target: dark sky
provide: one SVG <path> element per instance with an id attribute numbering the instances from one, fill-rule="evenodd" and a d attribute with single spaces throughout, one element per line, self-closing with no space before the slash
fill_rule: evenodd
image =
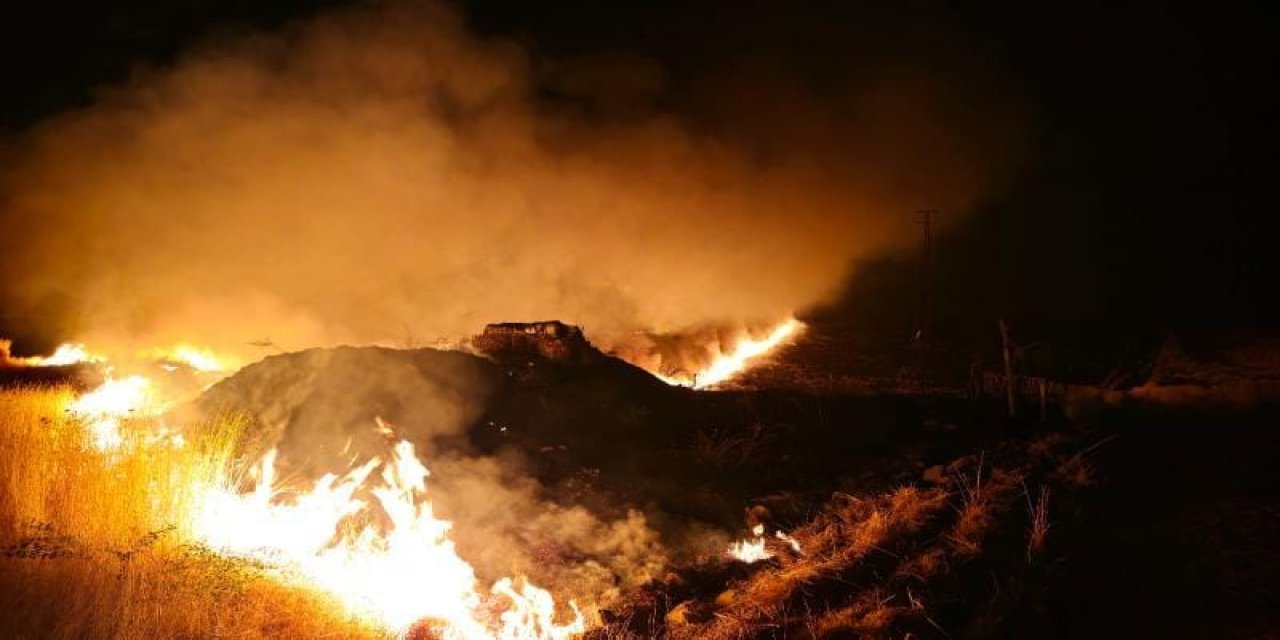
<path id="1" fill-rule="evenodd" d="M 1027 112 L 1027 153 L 1016 178 L 939 244 L 939 299 L 957 318 L 1011 315 L 1030 325 L 1058 322 L 1127 323 L 1163 328 L 1210 325 L 1266 325 L 1275 321 L 1273 298 L 1275 225 L 1265 166 L 1275 138 L 1269 58 L 1272 36 L 1260 5 L 1221 3 L 946 3 L 754 2 L 558 1 L 478 0 L 463 7 L 474 30 L 516 37 L 533 52 L 535 66 L 553 77 L 557 62 L 586 54 L 633 54 L 657 62 L 667 78 L 658 106 L 696 123 L 705 111 L 707 70 L 730 68 L 736 59 L 767 60 L 815 91 L 860 68 L 875 51 L 927 58 L 941 39 L 961 38 L 975 55 L 1015 81 Z M 48 115 L 92 101 L 96 87 L 124 80 L 139 66 L 162 65 L 200 39 L 278 25 L 331 4 L 293 0 L 178 0 L 104 3 L 88 9 L 57 2 L 7 12 L 2 26 L 0 146 Z M 890 260 L 867 276 L 881 283 L 851 283 L 849 290 L 904 290 L 887 282 L 910 278 L 909 269 Z M 565 98 L 550 80 L 540 93 L 550 104 Z"/>

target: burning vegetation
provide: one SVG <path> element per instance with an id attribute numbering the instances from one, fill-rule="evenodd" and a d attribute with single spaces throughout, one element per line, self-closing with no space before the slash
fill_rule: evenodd
<path id="1" fill-rule="evenodd" d="M 136 567 L 204 566 L 245 576 L 233 584 L 300 590 L 341 623 L 384 634 L 455 638 L 567 638 L 603 626 L 602 612 L 685 556 L 725 556 L 735 498 L 686 494 L 685 479 L 664 476 L 669 448 L 712 439 L 698 427 L 730 410 L 691 391 L 723 388 L 804 333 L 796 312 L 832 294 L 856 258 L 901 245 L 913 235 L 895 213 L 922 188 L 961 211 L 1005 171 L 1006 129 L 974 121 L 972 141 L 939 124 L 930 104 L 947 113 L 969 110 L 926 99 L 981 70 L 955 63 L 956 78 L 922 68 L 906 83 L 871 74 L 828 100 L 789 84 L 758 122 L 708 135 L 698 121 L 657 107 L 663 83 L 647 83 L 643 67 L 604 61 L 565 65 L 555 81 L 569 102 L 547 105 L 543 66 L 517 41 L 472 33 L 464 17 L 436 3 L 388 2 L 328 11 L 273 32 L 213 40 L 100 93 L 93 103 L 30 130 L 0 173 L 5 232 L 0 237 L 0 303 L 26 336 L 65 332 L 82 340 L 40 357 L 0 353 L 0 383 L 50 385 L 7 393 L 5 404 L 42 407 L 5 417 L 3 428 L 26 434 L 7 454 L 29 460 L 6 482 L 11 569 L 33 575 L 11 581 L 33 595 L 66 565 L 29 564 L 30 557 L 65 557 L 85 566 L 84 598 L 129 599 L 134 591 L 94 586 L 114 553 L 122 580 L 155 581 Z M 156 590 L 110 625 L 90 610 L 70 630 L 52 618 L 7 620 L 14 633 L 100 636 L 325 635 L 244 615 L 245 628 L 208 627 L 220 605 L 199 602 L 204 620 L 149 618 L 144 608 L 186 606 Z M 614 90 L 592 79 L 602 74 L 640 83 L 641 96 L 622 118 L 582 117 Z M 61 519 L 53 502 L 96 504 L 118 533 Z M 90 457 L 104 484 L 79 495 L 56 479 Z M 889 160 L 934 167 L 927 184 L 874 170 Z M 556 322 L 495 324 L 466 340 L 487 319 L 561 317 L 590 330 Z M 755 92 L 755 73 L 723 84 L 725 94 Z M 238 586 L 218 596 L 234 611 L 249 596 Z M 109 480 L 135 465 L 140 475 L 121 487 Z M 886 127 L 916 133 L 878 141 Z M 939 162 L 976 154 L 991 162 Z M 457 350 L 417 349 L 422 339 Z"/>
<path id="2" fill-rule="evenodd" d="M 550 322 L 494 325 L 470 342 L 472 352 L 341 347 L 274 356 L 235 372 L 211 372 L 212 352 L 178 365 L 181 350 L 149 351 L 155 377 L 113 373 L 116 365 L 74 350 L 85 365 L 108 368 L 102 383 L 85 390 L 34 388 L 3 391 L 6 457 L 23 462 L 7 468 L 2 567 L 16 589 L 0 605 L 11 609 L 67 580 L 75 610 L 8 617 L 5 632 L 120 637 L 167 635 L 313 636 L 566 639 L 573 637 L 833 637 L 846 633 L 931 637 L 980 628 L 1022 600 L 999 589 L 1033 581 L 1054 540 L 1048 532 L 1061 495 L 1069 498 L 1091 482 L 1069 438 L 1007 443 L 989 455 L 965 457 L 904 482 L 900 458 L 915 459 L 915 438 L 937 438 L 933 431 L 899 433 L 896 453 L 877 448 L 873 429 L 850 440 L 825 428 L 825 420 L 884 419 L 886 407 L 834 404 L 814 416 L 792 400 L 746 391 L 691 392 L 596 350 L 574 326 Z M 732 351 L 745 364 L 801 326 L 793 320 Z M 194 395 L 177 396 L 163 379 L 181 368 L 208 379 Z M 190 576 L 213 589 L 207 597 L 167 586 L 170 574 Z M 10 368 L 32 371 L 68 365 L 54 357 L 10 359 Z M 1000 573 L 995 592 L 973 586 L 977 567 Z M 89 602 L 115 602 L 111 621 Z M 608 424 L 599 432 L 583 432 L 578 424 Z M 749 503 L 744 527 L 733 509 Z M 987 604 L 956 607 L 954 597 Z"/>
<path id="3" fill-rule="evenodd" d="M 235 571 L 246 584 L 271 584 L 315 594 L 316 602 L 334 601 L 347 621 L 337 625 L 400 636 L 425 633 L 433 637 L 560 639 L 581 635 L 600 622 L 596 608 L 619 597 L 618 586 L 642 584 L 607 562 L 588 571 L 569 571 L 570 591 L 592 598 L 588 614 L 573 600 L 560 600 L 522 575 L 483 580 L 457 550 L 453 523 L 435 516 L 427 471 L 413 443 L 378 415 L 360 425 L 341 425 L 346 441 L 329 461 L 346 460 L 347 467 L 280 484 L 276 445 L 284 443 L 293 474 L 314 466 L 314 455 L 324 452 L 323 433 L 307 423 L 271 425 L 272 410 L 281 398 L 267 395 L 260 404 L 246 404 L 233 379 L 209 389 L 228 372 L 225 358 L 187 344 L 143 351 L 126 363 L 110 362 L 79 344 L 67 344 L 45 357 L 6 357 L 4 367 L 17 372 L 83 366 L 103 369 L 102 380 L 81 393 L 57 387 L 5 391 L 3 424 L 13 435 L 6 456 L 40 462 L 11 468 L 6 555 L 20 568 L 26 560 L 71 558 L 97 567 L 108 552 L 121 559 L 120 571 L 133 575 L 135 554 L 160 567 L 190 563 Z M 584 367 L 597 362 L 625 371 L 628 367 L 596 351 L 574 326 L 550 323 L 492 325 L 473 341 L 474 348 L 508 363 L 533 358 L 550 366 Z M 637 538 L 633 552 L 614 547 L 627 527 L 645 528 L 638 513 L 611 526 L 588 513 L 545 503 L 536 526 L 560 529 L 552 544 L 562 546 L 583 535 L 595 537 L 592 554 L 612 555 L 614 563 L 633 553 L 649 554 L 637 562 L 661 562 L 662 552 Z M 451 375 L 422 389 L 435 396 L 448 393 L 435 384 L 463 383 L 454 391 L 479 395 L 485 384 L 456 368 L 491 366 L 483 358 L 424 352 L 428 375 Z M 431 435 L 458 429 L 476 417 L 401 412 L 412 428 L 409 435 L 435 449 Z M 165 379 L 180 374 L 201 378 L 205 421 L 182 422 L 179 407 L 195 396 Z M 91 635 L 147 634 L 192 620 L 143 620 L 126 617 L 120 624 L 91 629 Z M 72 459 L 89 461 L 104 474 L 99 481 L 66 484 L 57 480 L 69 464 L 88 471 Z M 94 492 L 114 504 L 129 504 L 133 512 L 88 513 L 91 524 L 74 519 L 78 509 L 92 509 Z M 491 482 L 476 471 L 479 461 L 453 458 L 445 468 L 464 471 L 462 486 Z M 519 495 L 518 487 L 481 488 L 483 501 Z M 352 402 L 358 416 L 368 396 L 333 399 Z M 338 372 L 343 365 L 325 357 L 319 366 Z M 88 592 L 83 597 L 128 598 L 125 594 Z M 299 372 L 296 363 L 278 367 L 277 375 Z M 378 393 L 405 385 L 393 376 Z M 40 622 L 14 618 L 15 631 Z M 305 460 L 297 449 L 297 437 L 307 440 Z M 613 575 L 606 587 L 590 574 Z M 519 567 L 518 554 L 500 558 Z M 103 519 L 119 529 L 106 534 Z M 196 634 L 226 631 L 196 627 Z M 77 621 L 95 628 L 101 619 Z M 117 368 L 151 373 L 116 373 Z M 496 371 L 480 377 L 502 378 Z M 287 397 L 286 388 L 270 389 Z"/>
<path id="4" fill-rule="evenodd" d="M 984 236 L 1019 212 L 1043 175 L 1022 172 L 1024 88 L 992 54 L 1010 43 L 903 11 L 881 23 L 826 25 L 827 7 L 791 25 L 808 44 L 789 53 L 736 5 L 722 21 L 728 46 L 665 28 L 651 56 L 536 41 L 481 29 L 455 7 L 430 0 L 377 0 L 336 7 L 260 30 L 219 32 L 135 71 L 0 143 L 0 322 L 0 362 L 0 638 L 349 638 L 435 640 L 722 640 L 1275 635 L 1274 613 L 1198 633 L 1163 612 L 1203 600 L 1221 610 L 1274 611 L 1273 576 L 1221 571 L 1205 557 L 1273 569 L 1277 508 L 1254 489 L 1275 485 L 1273 412 L 1280 390 L 1275 341 L 1151 340 L 1140 314 L 1112 334 L 1144 333 L 1113 354 L 1102 344 L 1085 359 L 1057 338 L 1054 298 L 1065 281 L 991 260 Z M 1032 167 L 1069 183 L 1062 208 L 1026 206 L 1054 224 L 993 233 L 1018 260 L 1095 240 L 1055 236 L 1097 196 L 1055 157 Z M 1105 253 L 1070 286 L 1092 292 L 1120 261 Z M 1187 423 L 1215 426 L 1208 440 L 1163 431 Z M 664 66 L 666 56 L 699 58 L 686 69 Z M 1046 148 L 1076 150 L 1074 141 L 1045 136 Z M 1127 275 L 1150 283 L 1157 259 Z M 1004 300 L 1012 284 L 1034 292 Z"/>

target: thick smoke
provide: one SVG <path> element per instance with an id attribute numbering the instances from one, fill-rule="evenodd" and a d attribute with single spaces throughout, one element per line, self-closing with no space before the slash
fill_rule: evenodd
<path id="1" fill-rule="evenodd" d="M 94 105 L 54 117 L 29 133 L 5 175 L 0 296 L 13 316 L 111 349 L 194 340 L 225 351 L 262 355 L 247 344 L 268 340 L 285 349 L 346 342 L 398 344 L 466 335 L 488 321 L 556 318 L 582 325 L 598 342 L 639 330 L 674 333 L 688 328 L 775 320 L 831 295 L 858 258 L 914 239 L 913 210 L 926 205 L 961 214 L 1006 170 L 1014 127 L 977 99 L 991 78 L 966 62 L 963 48 L 941 47 L 940 62 L 876 61 L 819 99 L 784 71 L 757 60 L 706 73 L 683 109 L 653 107 L 667 91 L 661 66 L 643 57 L 615 53 L 541 63 L 514 42 L 472 35 L 453 12 L 429 5 L 394 5 L 338 10 L 275 32 L 206 44 L 166 68 L 141 71 L 126 85 L 104 89 Z M 563 98 L 546 100 L 549 86 Z"/>

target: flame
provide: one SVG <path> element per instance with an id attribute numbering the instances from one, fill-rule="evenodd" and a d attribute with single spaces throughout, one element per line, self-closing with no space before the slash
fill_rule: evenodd
<path id="1" fill-rule="evenodd" d="M 728 552 L 731 557 L 746 563 L 752 563 L 770 558 L 774 555 L 765 548 L 764 526 L 760 524 L 755 526 L 752 530 L 752 538 L 731 544 Z"/>
<path id="2" fill-rule="evenodd" d="M 12 362 L 23 366 L 46 367 L 105 362 L 105 357 L 91 353 L 83 343 L 70 342 L 59 345 L 50 356 L 36 356 L 21 358 L 11 358 Z"/>
<path id="3" fill-rule="evenodd" d="M 168 406 L 192 390 L 169 378 L 155 380 L 139 374 L 114 377 L 116 367 L 106 357 L 90 351 L 84 343 L 70 342 L 60 345 L 51 355 L 17 358 L 9 356 L 10 341 L 0 339 L 0 364 L 36 367 L 47 367 L 91 363 L 105 365 L 105 382 L 67 405 L 68 412 L 87 424 L 94 448 L 105 452 L 117 449 L 126 441 L 121 429 L 124 419 L 159 416 Z M 236 368 L 230 359 L 216 355 L 211 350 L 180 342 L 169 348 L 138 351 L 133 359 L 126 359 L 124 367 L 137 370 L 138 365 L 159 363 L 168 371 L 184 366 L 198 373 L 225 375 Z M 171 433 L 162 423 L 150 433 L 142 434 L 151 440 L 164 439 L 177 446 L 182 446 L 182 435 Z M 202 376 L 207 382 L 212 376 Z"/>
<path id="4" fill-rule="evenodd" d="M 151 361 L 173 366 L 183 366 L 202 373 L 223 373 L 235 370 L 239 366 L 232 359 L 216 354 L 210 349 L 187 343 L 179 343 L 166 348 L 147 349 L 137 352 L 133 359 L 140 361 Z M 46 367 L 104 363 L 108 361 L 107 357 L 90 351 L 84 343 L 76 342 L 68 342 L 60 345 L 48 356 L 15 357 L 9 356 L 10 340 L 0 339 L 0 364 L 36 367 Z"/>
<path id="5" fill-rule="evenodd" d="M 185 366 L 193 370 L 203 373 L 217 373 L 230 371 L 238 368 L 227 358 L 216 354 L 209 349 L 185 343 L 180 343 L 166 349 L 156 349 L 143 352 L 144 357 L 168 364 Z"/>
<path id="6" fill-rule="evenodd" d="M 522 580 L 502 578 L 486 591 L 479 588 L 473 568 L 457 554 L 450 534 L 452 523 L 435 517 L 427 493 L 428 469 L 417 459 L 412 443 L 399 441 L 389 461 L 374 458 L 342 475 L 327 474 L 305 493 L 288 496 L 274 486 L 274 451 L 262 460 L 255 489 L 243 494 L 226 487 L 212 488 L 197 521 L 198 536 L 210 547 L 225 554 L 252 558 L 279 569 L 284 576 L 333 594 L 352 612 L 404 636 L 418 622 L 439 623 L 444 639 L 562 640 L 585 632 L 584 618 L 575 603 L 568 603 L 574 618 L 566 624 L 556 623 L 556 604 L 550 593 Z M 371 509 L 376 506 L 388 522 L 382 528 L 370 522 Z M 364 489 L 374 497 L 374 506 L 354 496 Z"/>
<path id="7" fill-rule="evenodd" d="M 718 353 L 710 364 L 687 379 L 659 374 L 654 374 L 669 384 L 700 389 L 711 387 L 727 381 L 747 369 L 754 360 L 768 353 L 787 341 L 804 328 L 804 323 L 792 317 L 776 327 L 763 339 L 744 339 L 729 353 Z"/>
<path id="8" fill-rule="evenodd" d="M 109 373 L 106 381 L 94 390 L 81 396 L 68 406 L 68 412 L 86 421 L 92 435 L 94 447 L 101 451 L 110 451 L 118 448 L 123 442 L 120 426 L 121 420 L 127 417 L 158 413 L 159 406 L 154 397 L 151 381 L 138 374 L 119 379 L 112 378 Z"/>
<path id="9" fill-rule="evenodd" d="M 766 548 L 766 539 L 764 535 L 764 524 L 757 524 L 752 530 L 752 538 L 732 543 L 728 551 L 728 555 L 735 559 L 748 564 L 771 558 L 776 554 Z M 774 532 L 776 538 L 785 543 L 797 554 L 802 553 L 802 547 L 796 539 L 782 531 L 778 530 Z"/>
<path id="10" fill-rule="evenodd" d="M 420 623 L 445 640 L 566 640 L 587 631 L 584 616 L 574 601 L 560 608 L 551 593 L 524 580 L 503 577 L 484 590 L 471 565 L 457 554 L 451 535 L 452 523 L 435 517 L 427 488 L 428 469 L 417 459 L 412 443 L 399 440 L 388 459 L 374 458 L 340 474 L 326 474 L 303 492 L 286 492 L 276 485 L 276 452 L 268 452 L 257 467 L 253 489 L 243 493 L 225 472 L 220 482 L 192 488 L 200 497 L 188 523 L 195 539 L 221 555 L 252 559 L 274 569 L 284 581 L 332 594 L 349 612 L 403 637 Z M 126 437 L 123 428 L 126 419 L 159 417 L 170 403 L 162 398 L 173 390 L 142 375 L 115 377 L 109 367 L 103 384 L 70 402 L 67 411 L 87 424 L 95 448 L 106 455 L 135 443 L 183 447 L 182 435 L 171 435 L 161 420 L 138 439 Z M 206 350 L 182 343 L 169 349 L 140 352 L 137 357 L 186 365 L 199 372 L 225 371 L 229 365 Z M 84 345 L 71 345 L 40 361 L 47 364 L 57 357 L 90 361 Z M 395 430 L 378 419 L 379 430 L 390 439 Z"/>

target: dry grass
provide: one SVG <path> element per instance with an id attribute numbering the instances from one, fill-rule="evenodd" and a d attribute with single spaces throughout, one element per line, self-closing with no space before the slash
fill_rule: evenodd
<path id="1" fill-rule="evenodd" d="M 954 479 L 958 491 L 959 501 L 955 523 L 945 537 L 957 554 L 962 557 L 978 555 L 982 550 L 982 543 L 995 523 L 999 512 L 1022 481 L 1022 475 L 1018 472 L 992 468 L 984 478 L 985 456 L 979 456 L 970 477 L 957 469 Z"/>
<path id="2" fill-rule="evenodd" d="M 682 594 L 668 601 L 672 609 L 641 603 L 634 611 L 655 613 L 661 621 L 649 626 L 624 623 L 594 637 L 611 639 L 649 637 L 728 640 L 733 639 L 791 637 L 858 637 L 863 638 L 950 637 L 941 624 L 958 625 L 956 603 L 963 602 L 973 574 L 970 565 L 984 572 L 980 583 L 986 586 L 989 567 L 999 566 L 1009 549 L 1004 541 L 1018 521 L 1016 507 L 1025 490 L 1026 467 L 1007 467 L 1010 456 L 1003 452 L 998 467 L 983 455 L 967 456 L 948 466 L 949 477 L 938 487 L 905 486 L 881 495 L 862 497 L 838 494 L 805 525 L 790 533 L 802 546 L 801 554 L 781 553 L 767 563 L 755 566 L 745 578 L 734 579 L 719 596 Z M 1032 512 L 1032 553 L 1039 553 L 1048 531 L 1048 489 L 1027 498 Z"/>
<path id="3" fill-rule="evenodd" d="M 136 435 L 128 435 L 119 453 L 107 455 L 93 448 L 85 426 L 64 411 L 72 396 L 68 389 L 0 390 L 0 459 L 5 461 L 1 479 L 4 499 L 0 503 L 0 537 L 10 540 L 29 534 L 33 527 L 105 549 L 129 549 L 149 533 L 184 526 L 202 487 L 219 481 L 228 468 L 229 455 L 240 425 L 234 421 L 224 421 L 190 439 L 179 449 Z"/>
<path id="4" fill-rule="evenodd" d="M 764 424 L 756 422 L 746 429 L 741 431 L 713 429 L 699 430 L 691 448 L 698 462 L 720 469 L 745 466 L 758 451 L 769 444 L 769 436 Z"/>
<path id="5" fill-rule="evenodd" d="M 1027 501 L 1028 516 L 1030 521 L 1028 533 L 1027 558 L 1030 563 L 1043 552 L 1049 529 L 1051 524 L 1048 518 L 1048 509 L 1050 494 L 1050 488 L 1046 485 L 1041 485 L 1034 502 L 1029 491 L 1024 488 Z"/>
<path id="6" fill-rule="evenodd" d="M 758 572 L 735 589 L 736 597 L 717 610 L 713 620 L 707 625 L 690 625 L 669 630 L 669 636 L 679 638 L 747 638 L 761 630 L 775 627 L 789 616 L 789 611 L 803 606 L 806 594 L 827 582 L 847 582 L 849 571 L 855 571 L 874 554 L 892 554 L 888 549 L 896 540 L 908 539 L 945 509 L 947 495 L 944 491 L 906 486 L 883 496 L 865 499 L 840 495 L 812 521 L 791 533 L 802 545 L 804 555 L 793 558 L 781 556 L 778 568 Z M 867 601 L 857 605 L 858 626 L 871 623 L 880 607 L 862 608 Z M 818 625 L 837 624 L 835 620 L 818 620 Z M 851 608 L 847 616 L 856 615 Z"/>
<path id="7" fill-rule="evenodd" d="M 73 393 L 64 388 L 0 389 L 0 612 L 0 638 L 261 638 L 378 637 L 377 632 L 345 618 L 334 604 L 318 594 L 283 587 L 263 570 L 243 562 L 222 558 L 192 543 L 187 524 L 200 488 L 221 480 L 229 467 L 229 456 L 241 425 L 232 419 L 218 422 L 177 448 L 129 435 L 120 451 L 106 456 L 93 448 L 86 426 L 65 413 Z"/>

